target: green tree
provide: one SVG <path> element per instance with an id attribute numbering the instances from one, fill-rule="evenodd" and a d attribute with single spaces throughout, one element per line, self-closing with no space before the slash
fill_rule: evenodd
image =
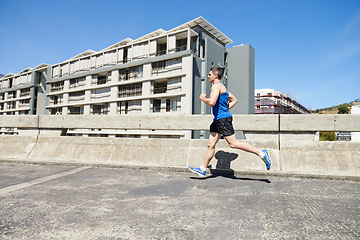
<path id="1" fill-rule="evenodd" d="M 336 140 L 336 136 L 335 132 L 320 132 L 319 135 L 319 140 L 322 141 L 334 141 Z"/>
<path id="2" fill-rule="evenodd" d="M 344 104 L 338 107 L 338 114 L 348 114 L 349 112 L 349 108 Z"/>

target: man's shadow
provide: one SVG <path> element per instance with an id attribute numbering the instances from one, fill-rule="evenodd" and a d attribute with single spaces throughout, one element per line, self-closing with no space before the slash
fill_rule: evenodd
<path id="1" fill-rule="evenodd" d="M 216 169 L 212 169 L 210 164 L 209 166 L 211 175 L 203 178 L 191 177 L 193 179 L 197 179 L 202 180 L 206 179 L 219 177 L 219 176 L 237 180 L 258 181 L 264 182 L 267 183 L 271 183 L 271 181 L 267 179 L 242 178 L 236 177 L 235 174 L 234 170 L 230 167 L 232 161 L 234 161 L 238 156 L 239 155 L 235 153 L 231 153 L 220 150 L 215 154 L 215 158 L 217 159 Z"/>

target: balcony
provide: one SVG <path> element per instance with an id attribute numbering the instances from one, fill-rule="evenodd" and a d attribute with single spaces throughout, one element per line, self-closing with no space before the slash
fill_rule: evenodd
<path id="1" fill-rule="evenodd" d="M 176 52 L 185 51 L 187 49 L 187 45 L 184 45 L 176 47 Z"/>
<path id="2" fill-rule="evenodd" d="M 167 91 L 167 87 L 158 87 L 154 88 L 153 94 L 154 93 L 155 94 L 160 94 L 168 92 Z"/>
<path id="3" fill-rule="evenodd" d="M 156 52 L 156 56 L 159 56 L 167 54 L 166 53 L 166 48 L 165 50 L 161 50 Z"/>

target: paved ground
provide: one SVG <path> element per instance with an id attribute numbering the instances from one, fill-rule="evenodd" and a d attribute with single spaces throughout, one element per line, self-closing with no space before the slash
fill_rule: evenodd
<path id="1" fill-rule="evenodd" d="M 250 176 L 228 176 L 210 175 L 204 179 L 199 179 L 190 172 L 169 172 L 159 171 L 43 165 L 33 165 L 0 163 L 0 239 L 223 239 L 360 239 L 360 182 L 308 179 Z"/>

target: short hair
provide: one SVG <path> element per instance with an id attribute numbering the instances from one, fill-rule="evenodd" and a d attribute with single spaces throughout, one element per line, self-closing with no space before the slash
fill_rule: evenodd
<path id="1" fill-rule="evenodd" d="M 217 75 L 219 80 L 221 80 L 222 76 L 223 72 L 222 74 L 222 69 L 221 69 L 218 67 L 213 67 L 209 70 L 212 71 L 214 75 Z"/>

